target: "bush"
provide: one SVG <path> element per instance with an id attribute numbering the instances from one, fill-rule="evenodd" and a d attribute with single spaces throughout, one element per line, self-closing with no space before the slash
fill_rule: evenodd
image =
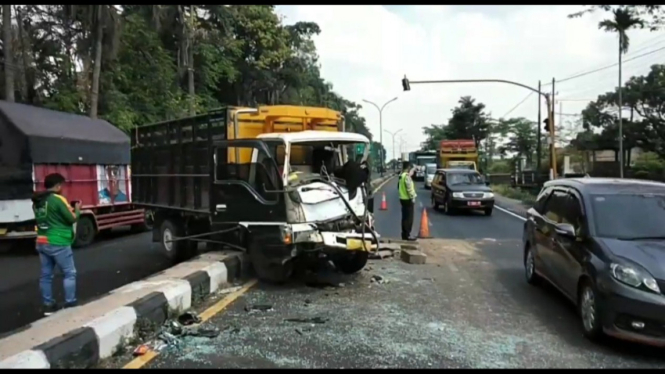
<path id="1" fill-rule="evenodd" d="M 528 205 L 532 205 L 535 203 L 536 195 L 529 191 L 504 185 L 497 185 L 492 187 L 492 188 L 495 193 L 505 197 L 518 200 Z"/>

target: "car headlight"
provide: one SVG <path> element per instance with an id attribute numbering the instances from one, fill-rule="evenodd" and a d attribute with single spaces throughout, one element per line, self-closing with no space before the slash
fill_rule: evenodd
<path id="1" fill-rule="evenodd" d="M 463 198 L 463 193 L 461 192 L 453 192 L 452 196 L 455 198 Z"/>
<path id="2" fill-rule="evenodd" d="M 483 198 L 487 199 L 495 197 L 494 196 L 494 194 L 492 193 L 484 193 Z"/>
<path id="3" fill-rule="evenodd" d="M 636 266 L 613 263 L 610 266 L 612 276 L 618 281 L 632 287 L 639 288 L 643 285 L 650 290 L 656 293 L 660 293 L 660 290 L 656 281 L 647 271 Z"/>

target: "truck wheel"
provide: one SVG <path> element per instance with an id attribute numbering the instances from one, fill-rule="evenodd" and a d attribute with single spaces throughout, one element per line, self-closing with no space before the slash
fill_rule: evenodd
<path id="1" fill-rule="evenodd" d="M 353 251 L 344 254 L 332 262 L 338 270 L 345 274 L 353 274 L 363 269 L 367 263 L 369 257 L 369 253 L 364 251 Z"/>
<path id="2" fill-rule="evenodd" d="M 160 232 L 161 244 L 164 253 L 169 259 L 175 263 L 177 263 L 188 260 L 196 255 L 196 246 L 193 246 L 190 242 L 185 240 L 181 241 L 169 241 L 183 236 L 183 230 L 181 226 L 169 220 L 164 220 L 161 226 Z"/>
<path id="3" fill-rule="evenodd" d="M 154 225 L 154 212 L 151 210 L 147 209 L 144 211 L 145 215 L 144 221 L 143 223 L 131 225 L 131 231 L 137 233 L 141 232 L 150 231 L 153 229 Z"/>
<path id="4" fill-rule="evenodd" d="M 91 217 L 87 215 L 83 215 L 85 216 L 80 216 L 76 226 L 75 241 L 74 239 L 73 247 L 78 248 L 83 248 L 89 245 L 93 242 L 97 232 L 95 225 Z"/>
<path id="5" fill-rule="evenodd" d="M 262 281 L 275 284 L 281 284 L 287 281 L 292 276 L 294 269 L 293 259 L 290 259 L 283 263 L 276 262 L 268 258 L 262 253 L 260 248 L 256 246 L 251 238 L 248 238 L 248 252 L 250 260 L 258 278 Z"/>

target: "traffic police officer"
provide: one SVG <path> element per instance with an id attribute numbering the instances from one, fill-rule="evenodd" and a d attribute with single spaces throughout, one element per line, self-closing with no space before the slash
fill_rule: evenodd
<path id="1" fill-rule="evenodd" d="M 412 179 L 412 175 L 414 171 L 409 162 L 405 161 L 403 164 L 402 171 L 399 177 L 398 188 L 402 214 L 401 223 L 401 236 L 403 240 L 415 241 L 417 239 L 411 236 L 411 232 L 413 224 L 415 203 L 416 195 L 414 183 Z"/>

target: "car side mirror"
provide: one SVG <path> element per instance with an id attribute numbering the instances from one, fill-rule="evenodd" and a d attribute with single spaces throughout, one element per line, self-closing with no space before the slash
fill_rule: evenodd
<path id="1" fill-rule="evenodd" d="M 555 232 L 559 235 L 570 238 L 576 238 L 575 228 L 571 224 L 565 223 L 560 223 L 555 225 Z"/>

